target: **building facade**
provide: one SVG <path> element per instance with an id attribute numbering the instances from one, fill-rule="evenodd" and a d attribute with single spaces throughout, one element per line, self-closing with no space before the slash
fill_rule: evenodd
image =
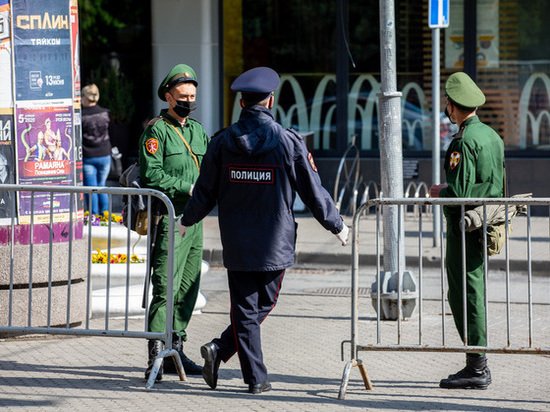
<path id="1" fill-rule="evenodd" d="M 298 2 L 289 0 L 160 0 L 151 2 L 153 63 L 153 90 L 173 64 L 184 62 L 195 68 L 199 77 L 199 109 L 196 114 L 210 134 L 235 121 L 240 111 L 236 97 L 229 87 L 234 78 L 247 69 L 258 66 L 268 66 L 280 72 L 282 83 L 276 94 L 274 112 L 281 123 L 311 137 L 310 141 L 325 187 L 332 188 L 339 159 L 353 139 L 361 154 L 361 173 L 365 180 L 380 181 L 378 119 L 378 96 L 381 76 L 380 59 L 379 0 L 302 0 Z M 499 132 L 505 142 L 509 193 L 532 191 L 536 197 L 546 196 L 550 188 L 543 176 L 550 151 L 550 43 L 550 26 L 545 23 L 550 14 L 550 2 L 539 0 L 526 3 L 515 0 L 450 0 L 450 26 L 441 30 L 441 91 L 448 76 L 455 71 L 465 71 L 475 78 L 487 97 L 487 102 L 478 112 L 480 119 Z M 432 119 L 432 34 L 428 24 L 428 1 L 395 0 L 397 83 L 401 92 L 402 142 L 406 166 L 404 178 L 431 182 L 431 151 L 434 137 Z M 453 128 L 441 112 L 440 144 L 443 151 L 452 139 Z M 154 111 L 161 107 L 158 100 Z"/>

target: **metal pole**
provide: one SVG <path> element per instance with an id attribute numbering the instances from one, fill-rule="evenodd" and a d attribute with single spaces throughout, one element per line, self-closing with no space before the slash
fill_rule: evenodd
<path id="1" fill-rule="evenodd" d="M 378 96 L 380 114 L 379 118 L 381 183 L 384 197 L 389 198 L 403 198 L 402 145 L 401 118 L 401 93 L 397 91 L 395 31 L 395 13 L 393 0 L 380 0 L 380 38 L 381 60 L 381 92 Z M 383 214 L 384 230 L 384 271 L 394 273 L 401 268 L 405 267 L 404 238 L 403 225 L 398 226 L 399 216 L 397 206 L 385 206 Z M 401 248 L 401 253 L 397 253 L 397 248 Z M 402 261 L 398 265 L 398 259 Z"/>
<path id="2" fill-rule="evenodd" d="M 440 32 L 440 28 L 432 28 L 432 103 L 433 125 L 432 156 L 432 184 L 440 184 L 440 118 Z M 439 247 L 440 217 L 439 219 L 441 208 L 437 205 L 433 205 L 433 247 Z"/>

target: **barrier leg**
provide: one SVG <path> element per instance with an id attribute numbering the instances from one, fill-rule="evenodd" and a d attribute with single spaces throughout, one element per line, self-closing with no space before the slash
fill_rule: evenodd
<path id="1" fill-rule="evenodd" d="M 373 388 L 369 378 L 368 379 L 367 371 L 365 365 L 361 359 L 357 360 L 357 366 L 358 366 L 364 382 L 366 390 L 372 390 Z"/>
<path id="2" fill-rule="evenodd" d="M 343 400 L 345 397 L 346 392 L 349 380 L 351 369 L 356 363 L 355 359 L 350 361 L 346 363 L 344 370 L 340 388 L 338 399 Z"/>
<path id="3" fill-rule="evenodd" d="M 181 381 L 186 381 L 186 377 L 185 373 L 178 351 L 174 349 L 165 349 L 158 355 L 153 364 L 153 367 L 150 374 L 146 385 L 146 389 L 152 389 L 155 383 L 155 380 L 157 376 L 163 361 L 166 356 L 170 356 L 174 359 L 180 380 Z"/>
<path id="4" fill-rule="evenodd" d="M 352 366 L 358 366 L 366 389 L 371 391 L 373 388 L 369 378 L 368 377 L 365 365 L 361 360 L 357 360 L 353 359 L 348 362 L 345 366 L 341 383 L 338 399 L 343 400 L 346 393 Z"/>
<path id="5" fill-rule="evenodd" d="M 187 381 L 184 369 L 179 353 L 176 349 L 171 349 L 167 355 L 168 356 L 172 356 L 175 362 L 180 381 Z"/>

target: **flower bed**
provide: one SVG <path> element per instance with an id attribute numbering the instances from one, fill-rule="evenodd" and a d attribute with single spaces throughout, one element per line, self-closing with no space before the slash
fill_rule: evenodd
<path id="1" fill-rule="evenodd" d="M 127 255 L 122 253 L 114 254 L 109 254 L 99 249 L 95 249 L 97 253 L 92 253 L 92 263 L 98 263 L 102 264 L 109 262 L 113 264 L 122 263 L 127 263 L 128 259 Z M 141 258 L 134 254 L 130 255 L 130 263 L 142 263 L 146 260 L 143 258 Z"/>

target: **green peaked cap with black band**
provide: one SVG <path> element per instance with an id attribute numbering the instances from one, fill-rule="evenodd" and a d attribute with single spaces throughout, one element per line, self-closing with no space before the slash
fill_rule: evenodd
<path id="1" fill-rule="evenodd" d="M 485 95 L 472 79 L 465 72 L 456 72 L 449 77 L 445 85 L 445 91 L 447 95 L 452 101 L 461 106 L 467 108 L 474 108 L 482 106 L 486 101 Z"/>
<path id="2" fill-rule="evenodd" d="M 166 101 L 165 94 L 167 92 L 174 86 L 180 83 L 189 82 L 193 83 L 196 86 L 198 86 L 197 77 L 195 72 L 190 66 L 183 64 L 178 64 L 170 71 L 161 83 L 158 89 L 158 96 L 161 100 Z"/>

